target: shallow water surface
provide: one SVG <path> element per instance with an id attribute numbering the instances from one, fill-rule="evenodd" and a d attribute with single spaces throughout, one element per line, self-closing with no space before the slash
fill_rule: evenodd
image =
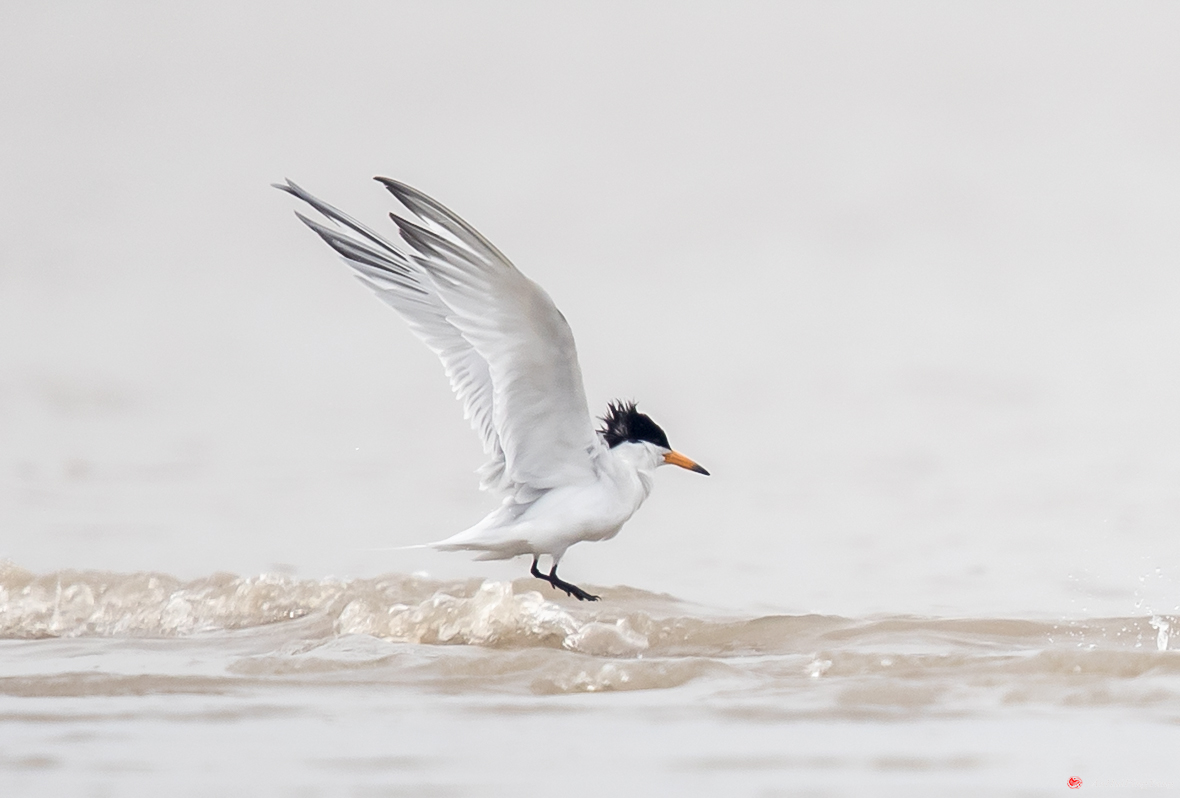
<path id="1" fill-rule="evenodd" d="M 1111 618 L 1059 623 L 993 618 L 787 616 L 739 617 L 628 588 L 603 588 L 603 602 L 583 605 L 536 589 L 536 582 L 444 582 L 400 574 L 348 581 L 218 575 L 186 582 L 162 574 L 87 572 L 34 574 L 7 564 L 0 577 L 0 777 L 14 794 L 203 794 L 226 789 L 285 795 L 470 795 L 523 790 L 531 784 L 560 785 L 561 793 L 593 795 L 608 790 L 730 794 L 927 794 L 1060 793 L 1069 777 L 1082 777 L 1088 792 L 1162 794 L 1180 782 L 1162 753 L 1180 743 L 1180 659 L 1170 646 L 1175 617 Z"/>

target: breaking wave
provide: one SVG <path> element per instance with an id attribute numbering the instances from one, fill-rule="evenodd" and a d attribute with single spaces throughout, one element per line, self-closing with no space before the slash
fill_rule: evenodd
<path id="1" fill-rule="evenodd" d="M 1001 618 L 845 617 L 813 615 L 734 618 L 706 612 L 668 597 L 626 588 L 603 589 L 604 602 L 590 605 L 545 596 L 530 582 L 444 582 L 398 573 L 373 579 L 315 580 L 273 575 L 247 577 L 219 574 L 187 582 L 164 574 L 63 571 L 40 575 L 0 563 L 0 638 L 11 640 L 78 639 L 215 639 L 226 634 L 258 638 L 255 648 L 234 656 L 225 669 L 234 678 L 347 673 L 359 670 L 442 689 L 478 687 L 552 693 L 665 688 L 704 678 L 754 680 L 766 690 L 825 684 L 830 692 L 810 688 L 799 695 L 841 708 L 963 706 L 976 701 L 1175 704 L 1180 697 L 1180 657 L 1172 650 L 1177 618 L 1161 616 L 1052 622 Z M 35 681 L 9 681 L 1 692 L 49 689 Z"/>

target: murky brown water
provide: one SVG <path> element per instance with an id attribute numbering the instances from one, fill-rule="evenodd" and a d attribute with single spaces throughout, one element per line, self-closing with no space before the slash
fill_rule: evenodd
<path id="1" fill-rule="evenodd" d="M 954 784 L 956 794 L 991 794 L 1018 786 L 1027 794 L 1057 794 L 1071 775 L 1089 777 L 1088 791 L 1100 794 L 1166 794 L 1177 774 L 1163 752 L 1180 741 L 1180 657 L 1168 648 L 1176 617 L 1098 619 L 1065 623 L 988 618 L 786 616 L 734 617 L 637 590 L 604 588 L 601 605 L 545 598 L 530 581 L 445 583 L 403 575 L 345 581 L 218 575 L 186 583 L 166 575 L 65 572 L 36 575 L 7 564 L 0 573 L 0 778 L 20 795 L 47 789 L 73 794 L 203 794 L 226 789 L 278 795 L 463 795 L 527 791 L 529 784 L 558 784 L 571 795 L 674 789 L 688 794 L 813 794 L 837 794 L 860 785 L 888 795 L 935 795 Z"/>

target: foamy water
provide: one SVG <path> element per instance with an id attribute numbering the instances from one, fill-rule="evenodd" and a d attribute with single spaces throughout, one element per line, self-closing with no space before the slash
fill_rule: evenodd
<path id="1" fill-rule="evenodd" d="M 949 783 L 981 782 L 980 795 L 1018 785 L 1034 794 L 1055 792 L 1076 771 L 1098 789 L 1163 790 L 1176 784 L 1174 767 L 1148 754 L 1180 741 L 1180 654 L 1170 648 L 1176 617 L 1127 617 L 1056 623 L 998 618 L 788 616 L 736 617 L 633 589 L 601 588 L 603 602 L 588 606 L 557 597 L 528 580 L 443 582 L 395 573 L 374 579 L 306 580 L 274 575 L 243 577 L 221 574 L 185 582 L 164 574 L 67 571 L 37 575 L 7 563 L 0 570 L 0 719 L 5 733 L 1 777 L 15 789 L 119 785 L 119 794 L 177 790 L 194 794 L 226 785 L 284 795 L 300 785 L 324 795 L 379 789 L 395 794 L 468 794 L 525 783 L 523 772 L 569 780 L 563 791 L 588 796 L 602 789 L 638 789 L 647 779 L 699 794 L 729 788 L 746 795 L 795 785 L 871 785 L 887 794 L 936 794 Z M 1091 750 L 1103 724 L 1144 746 L 1131 760 L 1111 740 Z"/>

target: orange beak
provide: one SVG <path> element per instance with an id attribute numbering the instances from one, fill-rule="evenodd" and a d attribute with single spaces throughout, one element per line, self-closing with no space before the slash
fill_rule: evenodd
<path id="1" fill-rule="evenodd" d="M 664 462 L 668 463 L 708 476 L 709 472 L 701 466 L 687 457 L 675 451 L 670 451 L 664 457 Z"/>

